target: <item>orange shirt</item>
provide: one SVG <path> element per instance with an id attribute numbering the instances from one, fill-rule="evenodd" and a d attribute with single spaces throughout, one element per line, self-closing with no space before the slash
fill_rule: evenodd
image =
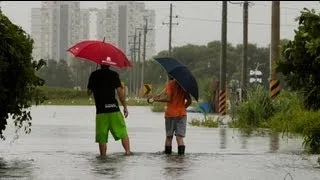
<path id="1" fill-rule="evenodd" d="M 170 80 L 166 86 L 165 91 L 166 94 L 171 94 L 171 101 L 169 102 L 167 102 L 167 107 L 165 113 L 165 117 L 179 117 L 184 116 L 186 115 L 185 100 L 186 99 L 185 92 L 176 81 L 177 80 Z"/>

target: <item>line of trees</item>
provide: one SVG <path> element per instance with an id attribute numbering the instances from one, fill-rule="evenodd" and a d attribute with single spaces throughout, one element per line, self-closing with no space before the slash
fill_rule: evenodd
<path id="1" fill-rule="evenodd" d="M 172 52 L 172 56 L 180 60 L 188 66 L 194 74 L 199 84 L 200 93 L 200 97 L 204 99 L 208 98 L 208 94 L 207 90 L 213 80 L 219 80 L 220 54 L 220 49 L 221 45 L 220 41 L 213 41 L 205 45 L 194 45 L 190 44 L 173 48 Z M 54 60 L 48 60 L 47 65 L 38 72 L 38 75 L 46 81 L 45 85 L 50 86 L 63 87 L 67 87 L 71 88 L 77 86 L 82 88 L 86 88 L 87 83 L 90 73 L 96 69 L 97 65 L 85 60 L 73 59 L 72 60 L 69 66 L 65 60 L 56 61 Z M 262 84 L 265 88 L 269 88 L 269 51 L 270 53 L 269 47 L 259 47 L 254 44 L 248 44 L 248 72 L 256 68 L 257 64 L 260 64 L 259 69 L 263 74 L 262 77 Z M 227 76 L 228 84 L 231 80 L 240 82 L 241 75 L 242 51 L 242 45 L 240 44 L 235 46 L 229 43 L 227 46 Z M 153 87 L 162 87 L 166 81 L 166 72 L 156 61 L 150 60 L 145 63 L 145 72 L 144 76 L 145 83 L 153 84 Z M 121 79 L 128 85 L 130 81 L 131 71 L 130 69 L 120 73 Z M 166 51 L 162 51 L 156 55 L 158 57 L 167 56 L 168 52 Z M 285 44 L 289 40 L 281 40 L 281 44 Z"/>
<path id="2" fill-rule="evenodd" d="M 73 59 L 72 59 L 70 64 L 68 64 L 66 60 L 61 60 L 57 61 L 52 59 L 46 61 L 46 65 L 37 72 L 37 75 L 45 80 L 45 85 L 51 87 L 58 87 L 71 88 L 78 87 L 82 88 L 82 89 L 86 87 L 89 76 L 92 71 L 96 69 L 97 65 L 88 61 Z"/>

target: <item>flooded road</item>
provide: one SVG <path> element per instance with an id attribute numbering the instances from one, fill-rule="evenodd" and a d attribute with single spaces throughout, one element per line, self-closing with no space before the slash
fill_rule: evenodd
<path id="1" fill-rule="evenodd" d="M 174 143 L 173 149 L 174 154 L 169 156 L 161 154 L 165 137 L 163 113 L 152 113 L 149 107 L 129 107 L 129 116 L 126 120 L 131 141 L 131 145 L 134 156 L 124 156 L 121 143 L 109 138 L 108 155 L 106 159 L 97 158 L 98 148 L 94 140 L 95 120 L 95 110 L 93 106 L 41 106 L 32 108 L 33 123 L 31 135 L 22 135 L 13 143 L 14 135 L 13 123 L 9 123 L 6 133 L 7 140 L 0 143 L 0 179 L 34 179 L 45 180 L 50 179 L 65 180 L 88 179 L 159 180 L 183 180 L 204 180 L 208 179 L 229 180 L 277 180 L 290 179 L 320 180 L 320 170 L 316 163 L 316 156 L 302 155 L 302 139 L 284 139 L 273 136 L 245 137 L 239 134 L 236 130 L 227 128 L 206 128 L 187 126 L 186 156 L 176 156 L 177 149 Z M 192 116 L 202 116 L 197 114 L 190 114 L 188 120 L 190 121 Z"/>

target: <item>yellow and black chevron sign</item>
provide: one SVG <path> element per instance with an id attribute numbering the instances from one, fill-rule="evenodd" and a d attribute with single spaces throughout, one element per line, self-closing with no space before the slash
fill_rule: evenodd
<path id="1" fill-rule="evenodd" d="M 219 95 L 219 114 L 222 115 L 226 115 L 226 108 L 227 94 L 226 90 L 220 90 Z"/>
<path id="2" fill-rule="evenodd" d="M 144 84 L 143 89 L 143 96 L 144 96 L 148 95 L 152 93 L 152 85 L 150 84 Z"/>
<path id="3" fill-rule="evenodd" d="M 270 83 L 270 88 L 271 98 L 273 99 L 277 97 L 280 93 L 280 82 L 277 80 L 271 80 Z"/>

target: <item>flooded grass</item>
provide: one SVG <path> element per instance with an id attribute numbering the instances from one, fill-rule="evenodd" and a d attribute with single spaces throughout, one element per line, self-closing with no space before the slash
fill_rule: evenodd
<path id="1" fill-rule="evenodd" d="M 217 120 L 219 119 L 211 115 L 205 115 L 201 118 L 193 117 L 189 123 L 189 124 L 193 126 L 213 128 L 217 128 L 221 123 L 221 122 Z"/>

